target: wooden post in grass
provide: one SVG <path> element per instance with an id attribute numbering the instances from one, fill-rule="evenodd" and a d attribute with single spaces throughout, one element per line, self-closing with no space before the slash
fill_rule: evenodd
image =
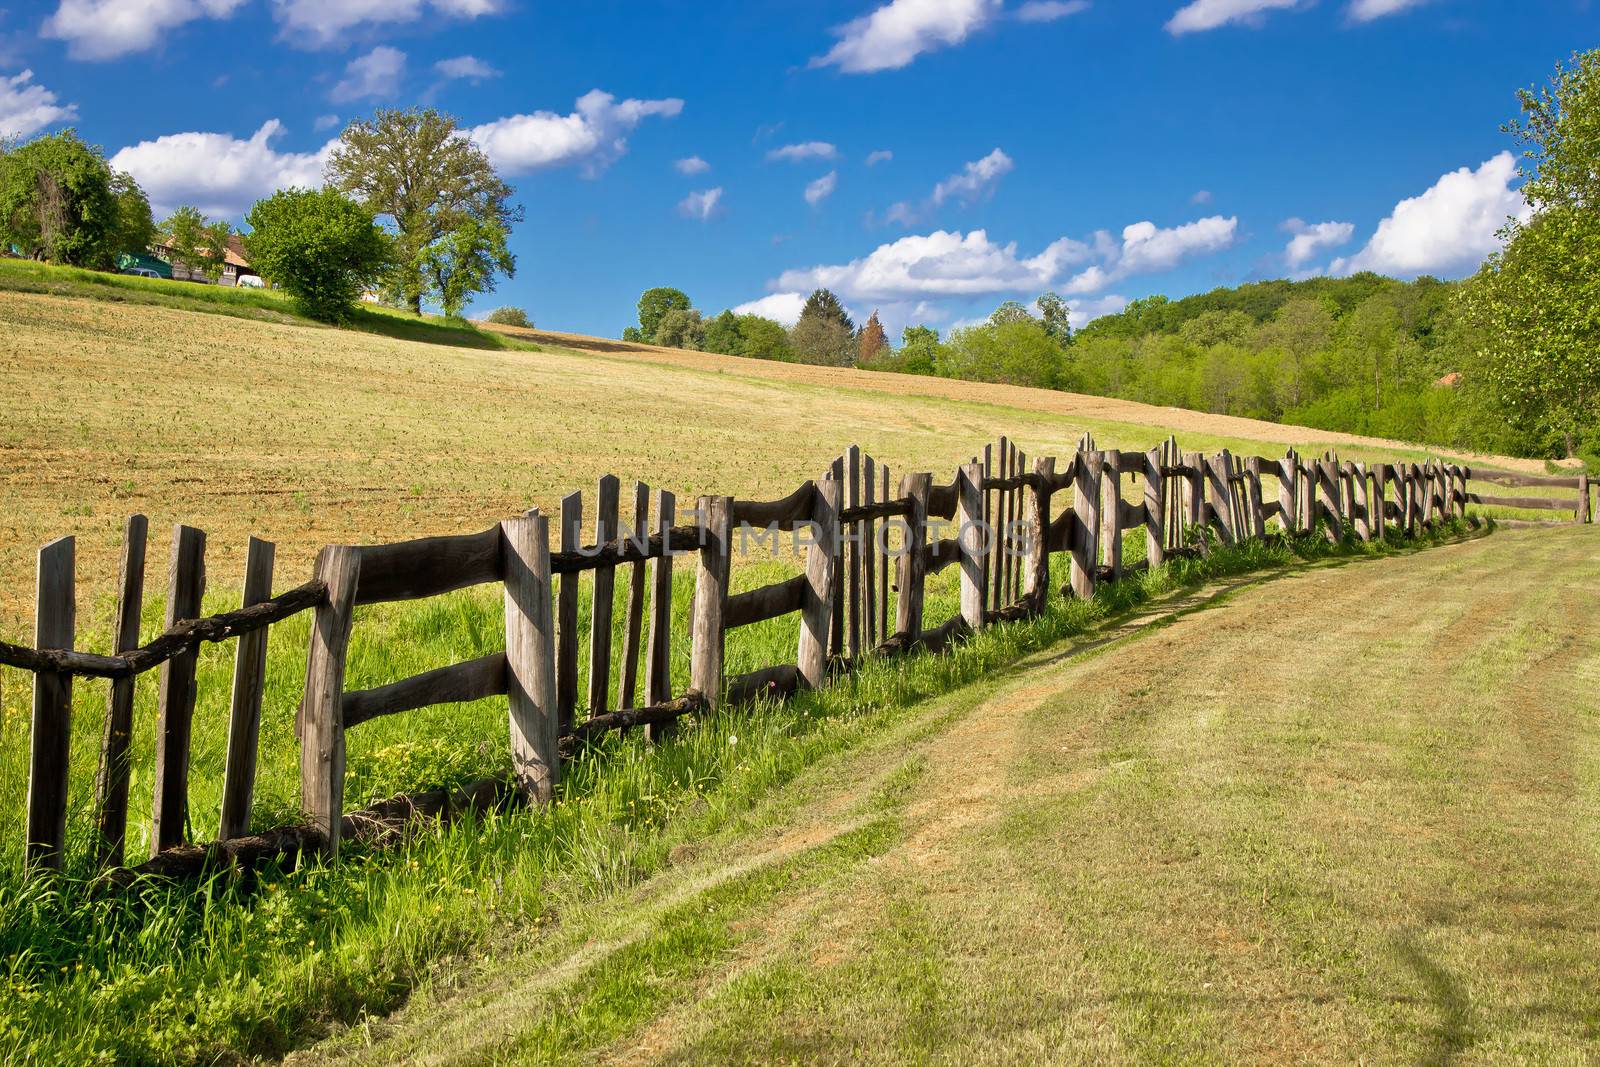
<path id="1" fill-rule="evenodd" d="M 842 502 L 843 486 L 830 475 L 817 482 L 812 501 L 810 533 L 811 541 L 806 554 L 806 582 L 801 603 L 801 627 L 797 650 L 797 667 L 803 683 L 810 688 L 819 688 L 826 683 L 828 667 L 828 637 L 834 612 L 833 598 L 836 590 L 835 573 L 839 558 L 836 542 L 840 532 L 838 520 Z"/>
<path id="2" fill-rule="evenodd" d="M 151 856 L 185 841 L 188 818 L 188 779 L 191 731 L 196 697 L 197 650 L 192 648 L 173 657 L 161 666 L 159 679 L 155 787 L 152 814 Z M 205 535 L 201 530 L 179 525 L 174 529 L 165 620 L 168 630 L 181 621 L 200 617 L 205 581 Z"/>
<path id="3" fill-rule="evenodd" d="M 345 756 L 343 717 L 344 676 L 360 568 L 359 550 L 348 546 L 327 546 L 320 552 L 314 574 L 326 587 L 325 599 L 315 610 L 308 654 L 305 690 L 301 710 L 301 761 L 302 809 L 311 827 L 323 835 L 323 856 L 330 858 L 338 854 L 343 803 Z"/>
<path id="4" fill-rule="evenodd" d="M 1263 459 L 1252 455 L 1245 460 L 1246 476 L 1246 509 L 1249 535 L 1257 539 L 1262 539 L 1265 535 L 1265 521 L 1263 515 L 1264 506 L 1261 475 Z"/>
<path id="5" fill-rule="evenodd" d="M 1039 457 L 1034 460 L 1033 473 L 1037 480 L 1025 497 L 1026 553 L 1024 560 L 1022 595 L 1037 610 L 1042 610 L 1047 603 L 1050 583 L 1049 548 L 1048 542 L 1051 519 L 1050 501 L 1055 462 L 1054 457 Z"/>
<path id="6" fill-rule="evenodd" d="M 1328 536 L 1334 543 L 1343 539 L 1343 526 L 1340 502 L 1341 495 L 1340 482 L 1335 461 L 1324 459 L 1314 464 L 1317 474 L 1318 489 L 1321 500 L 1319 507 L 1328 525 Z"/>
<path id="7" fill-rule="evenodd" d="M 984 494 L 982 487 L 984 467 L 975 463 L 960 467 L 957 477 L 957 510 L 956 515 L 960 570 L 960 600 L 961 616 L 974 632 L 981 629 L 986 623 L 989 590 L 984 567 L 985 558 L 992 554 L 994 530 L 983 522 Z"/>
<path id="8" fill-rule="evenodd" d="M 843 656 L 845 647 L 846 612 L 845 608 L 846 582 L 846 570 L 844 554 L 844 544 L 842 538 L 834 538 L 833 547 L 836 557 L 833 570 L 833 589 L 831 594 L 832 612 L 828 645 L 830 658 Z M 846 475 L 843 455 L 835 458 L 830 468 L 830 475 L 840 487 L 842 505 Z"/>
<path id="9" fill-rule="evenodd" d="M 556 615 L 557 635 L 557 700 L 560 732 L 563 737 L 573 731 L 577 697 L 578 617 L 580 572 L 563 573 L 559 579 Z M 573 492 L 561 500 L 559 550 L 564 553 L 576 552 L 581 546 L 583 501 L 581 492 Z"/>
<path id="10" fill-rule="evenodd" d="M 624 645 L 618 687 L 617 708 L 622 709 L 636 708 L 645 598 L 647 563 L 641 559 L 633 564 L 630 570 L 624 629 Z M 645 483 L 636 481 L 630 540 L 636 545 L 647 546 L 649 534 L 649 488 Z"/>
<path id="11" fill-rule="evenodd" d="M 94 865 L 100 869 L 123 865 L 131 768 L 129 759 L 135 696 L 135 677 L 113 679 L 109 687 L 101 757 L 96 786 L 97 836 L 94 845 Z M 138 647 L 143 591 L 148 525 L 145 515 L 135 513 L 126 522 L 119 573 L 112 646 L 114 654 Z"/>
<path id="12" fill-rule="evenodd" d="M 644 703 L 649 706 L 671 700 L 671 660 L 670 649 L 672 610 L 672 583 L 673 555 L 669 544 L 670 534 L 675 521 L 675 493 L 660 489 L 657 500 L 656 527 L 662 538 L 662 555 L 651 561 L 651 582 L 650 617 L 644 679 Z M 673 732 L 675 721 L 646 726 L 646 736 L 653 741 L 659 740 Z"/>
<path id="13" fill-rule="evenodd" d="M 218 839 L 225 840 L 249 834 L 256 774 L 260 721 L 265 682 L 268 630 L 264 627 L 239 636 L 237 641 Z M 274 543 L 251 537 L 248 544 L 242 606 L 247 607 L 271 598 L 275 553 Z"/>
<path id="14" fill-rule="evenodd" d="M 1203 452 L 1184 452 L 1183 463 L 1189 470 L 1184 476 L 1184 497 L 1185 525 L 1190 528 L 1199 529 L 1201 534 L 1199 542 L 1203 552 L 1207 542 L 1203 530 L 1205 494 L 1204 489 L 1205 472 L 1207 462 Z"/>
<path id="15" fill-rule="evenodd" d="M 910 513 L 906 518 L 900 555 L 897 561 L 897 597 L 896 632 L 914 638 L 922 633 L 926 556 L 928 507 L 932 475 L 928 473 L 910 473 L 903 476 L 900 485 L 900 496 L 910 500 Z"/>
<path id="16" fill-rule="evenodd" d="M 33 706 L 27 813 L 26 860 L 27 870 L 61 870 L 64 849 L 68 794 L 72 677 L 69 673 L 35 672 L 33 680 Z M 40 649 L 72 650 L 75 638 L 75 539 L 66 536 L 44 546 L 38 553 L 35 624 L 35 646 Z"/>
<path id="17" fill-rule="evenodd" d="M 532 510 L 526 516 L 501 522 L 506 644 L 506 671 L 511 755 L 514 775 L 524 796 L 532 803 L 550 804 L 560 778 L 559 729 L 555 679 L 555 642 L 548 518 Z"/>
<path id="18" fill-rule="evenodd" d="M 885 635 L 877 630 L 877 539 L 878 529 L 876 521 L 869 520 L 861 524 L 857 548 L 863 558 L 863 583 L 862 627 L 864 647 L 868 650 L 874 649 Z M 864 455 L 862 472 L 863 504 L 870 506 L 877 504 L 875 463 L 871 455 Z"/>
<path id="19" fill-rule="evenodd" d="M 891 636 L 890 625 L 890 556 L 887 544 L 888 528 L 886 521 L 881 539 L 877 543 L 879 559 L 879 637 L 880 641 Z M 891 472 L 887 464 L 880 464 L 879 476 L 881 481 L 881 496 L 884 501 L 890 501 Z"/>
<path id="20" fill-rule="evenodd" d="M 841 547 L 841 560 L 848 560 L 846 604 L 846 626 L 847 654 L 852 664 L 858 660 L 862 646 L 862 582 L 863 576 L 862 545 L 858 537 L 861 529 L 860 524 L 853 524 L 851 528 L 840 532 L 846 542 Z M 845 452 L 846 479 L 844 508 L 857 508 L 861 502 L 861 451 L 858 445 L 851 444 Z"/>
<path id="21" fill-rule="evenodd" d="M 1165 562 L 1165 542 L 1166 508 L 1165 479 L 1161 471 L 1164 447 L 1159 446 L 1144 453 L 1144 496 L 1147 557 L 1152 568 L 1160 566 Z"/>
<path id="22" fill-rule="evenodd" d="M 701 546 L 691 630 L 691 687 L 700 693 L 709 711 L 720 707 L 723 697 L 725 632 L 723 623 L 730 578 L 732 498 L 727 496 L 701 496 L 696 503 L 701 520 Z"/>
<path id="23" fill-rule="evenodd" d="M 1307 461 L 1297 458 L 1298 509 L 1300 517 L 1300 529 L 1304 532 L 1314 532 L 1320 517 L 1317 464 L 1315 460 Z"/>
<path id="24" fill-rule="evenodd" d="M 1070 581 L 1074 596 L 1087 600 L 1094 596 L 1100 527 L 1099 508 L 1100 502 L 1101 454 L 1097 451 L 1081 451 L 1077 453 L 1075 465 L 1073 510 L 1077 520 L 1077 536 L 1072 543 Z"/>
<path id="25" fill-rule="evenodd" d="M 1013 556 L 1010 544 L 1012 524 L 1015 517 L 1013 510 L 1015 499 L 1011 490 L 1000 490 L 997 496 L 988 529 L 990 568 L 991 574 L 987 604 L 997 611 L 1008 603 L 1010 591 L 1008 577 Z M 1008 437 L 1002 434 L 999 440 L 997 478 L 1007 480 L 1018 472 L 1014 465 L 1014 450 Z"/>
<path id="26" fill-rule="evenodd" d="M 1579 524 L 1586 524 L 1590 522 L 1590 493 L 1587 472 L 1578 474 L 1578 494 L 1574 521 Z M 1463 478 L 1463 500 L 1465 497 L 1464 476 Z"/>
<path id="27" fill-rule="evenodd" d="M 1105 474 L 1102 480 L 1101 509 L 1102 537 L 1104 548 L 1105 564 L 1110 573 L 1110 580 L 1117 581 L 1122 577 L 1122 491 L 1120 451 L 1112 450 L 1105 453 Z"/>
<path id="28" fill-rule="evenodd" d="M 1279 484 L 1278 499 L 1280 507 L 1280 517 L 1285 534 L 1292 534 L 1300 529 L 1300 519 L 1297 512 L 1298 466 L 1298 459 L 1293 450 L 1289 449 L 1279 464 Z"/>
<path id="29" fill-rule="evenodd" d="M 1372 512 L 1368 472 L 1365 464 L 1353 462 L 1350 465 L 1353 496 L 1352 510 L 1354 514 L 1354 523 L 1357 535 L 1364 542 L 1370 542 L 1373 538 L 1371 519 Z"/>
<path id="30" fill-rule="evenodd" d="M 594 573 L 589 654 L 588 699 L 589 715 L 595 716 L 607 713 L 611 681 L 611 661 L 615 591 L 615 567 L 598 567 Z M 605 475 L 598 480 L 596 502 L 596 545 L 603 545 L 615 539 L 618 532 L 620 484 L 615 475 Z"/>
<path id="31" fill-rule="evenodd" d="M 1206 473 L 1213 503 L 1213 511 L 1220 536 L 1225 545 L 1233 545 L 1237 539 L 1237 532 L 1234 526 L 1234 493 L 1231 475 L 1232 467 L 1232 458 L 1228 450 L 1224 450 L 1206 460 Z"/>

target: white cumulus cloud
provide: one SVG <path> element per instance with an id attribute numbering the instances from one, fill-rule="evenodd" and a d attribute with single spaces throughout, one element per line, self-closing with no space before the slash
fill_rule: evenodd
<path id="1" fill-rule="evenodd" d="M 674 165 L 675 169 L 680 173 L 687 176 L 691 176 L 707 172 L 711 169 L 711 165 L 697 155 L 677 160 Z"/>
<path id="2" fill-rule="evenodd" d="M 837 186 L 837 171 L 830 172 L 807 184 L 804 193 L 804 198 L 809 205 L 815 207 L 832 195 Z"/>
<path id="3" fill-rule="evenodd" d="M 961 171 L 937 183 L 933 190 L 920 206 L 906 201 L 897 202 L 887 209 L 884 216 L 886 221 L 909 227 L 916 225 L 953 197 L 968 205 L 992 193 L 1000 178 L 1014 169 L 1014 162 L 1005 152 L 997 148 L 985 157 L 966 163 Z"/>
<path id="4" fill-rule="evenodd" d="M 1166 24 L 1167 31 L 1174 35 L 1210 30 L 1232 23 L 1256 24 L 1267 11 L 1290 9 L 1300 6 L 1305 0 L 1194 0 L 1178 10 Z"/>
<path id="5" fill-rule="evenodd" d="M 1423 194 L 1400 201 L 1389 216 L 1380 222 L 1369 242 L 1352 258 L 1335 260 L 1328 270 L 1335 275 L 1367 270 L 1394 275 L 1445 274 L 1468 271 L 1500 246 L 1497 232 L 1510 217 L 1526 218 L 1529 211 L 1519 192 L 1510 186 L 1517 175 L 1516 158 L 1504 150 L 1475 169 L 1464 167 L 1444 175 Z"/>
<path id="6" fill-rule="evenodd" d="M 43 24 L 42 36 L 66 41 L 72 58 L 88 60 L 104 60 L 149 49 L 179 26 L 203 18 L 225 18 L 231 16 L 247 0 L 60 0 L 59 5 Z"/>
<path id="7" fill-rule="evenodd" d="M 722 186 L 688 194 L 677 206 L 678 212 L 685 217 L 704 222 L 713 217 L 720 203 L 723 193 Z"/>
<path id="8" fill-rule="evenodd" d="M 368 24 L 378 25 L 413 22 L 422 17 L 425 10 L 440 16 L 470 19 L 499 13 L 505 6 L 503 0 L 272 0 L 274 13 L 288 41 L 311 47 L 326 47 L 344 43 L 353 29 Z"/>
<path id="9" fill-rule="evenodd" d="M 323 165 L 335 141 L 310 154 L 277 152 L 271 145 L 284 131 L 283 125 L 275 119 L 267 121 L 252 137 L 242 140 L 225 133 L 188 132 L 168 135 L 121 149 L 110 160 L 112 166 L 132 174 L 149 195 L 158 214 L 164 214 L 181 204 L 192 204 L 208 214 L 237 219 L 256 201 L 282 188 L 320 186 Z"/>
<path id="10" fill-rule="evenodd" d="M 455 80 L 468 80 L 474 83 L 501 76 L 502 72 L 485 61 L 472 55 L 463 55 L 438 61 L 434 65 L 435 71 L 444 78 Z"/>
<path id="11" fill-rule="evenodd" d="M 827 53 L 810 61 L 812 67 L 836 66 L 845 73 L 868 73 L 905 67 L 922 53 L 959 44 L 998 15 L 1001 9 L 1000 0 L 893 0 L 879 8 L 833 30 L 839 39 Z"/>
<path id="12" fill-rule="evenodd" d="M 1352 0 L 1347 10 L 1348 17 L 1353 21 L 1366 22 L 1387 16 L 1404 12 L 1420 6 L 1429 0 Z"/>
<path id="13" fill-rule="evenodd" d="M 1083 12 L 1091 6 L 1088 0 L 1028 0 L 1016 10 L 1015 17 L 1021 21 L 1039 23 L 1053 21 Z"/>
<path id="14" fill-rule="evenodd" d="M 825 265 L 786 271 L 770 286 L 776 291 L 807 291 L 824 286 L 849 299 L 881 300 L 936 296 L 962 296 L 1048 288 L 1067 266 L 1083 261 L 1089 255 L 1088 247 L 1064 237 L 1031 258 L 1020 256 L 1015 242 L 1002 245 L 991 241 L 983 229 L 965 234 L 940 230 L 926 235 L 910 235 L 880 246 L 865 257 L 839 265 Z"/>
<path id="15" fill-rule="evenodd" d="M 813 141 L 786 145 L 768 151 L 765 158 L 769 161 L 802 162 L 814 159 L 821 160 L 834 160 L 838 158 L 837 146 L 827 142 Z"/>
<path id="16" fill-rule="evenodd" d="M 808 296 L 798 292 L 780 292 L 738 305 L 732 309 L 738 315 L 751 314 L 774 320 L 786 326 L 792 326 L 798 321 Z"/>
<path id="17" fill-rule="evenodd" d="M 542 169 L 577 164 L 590 176 L 595 176 L 626 152 L 627 136 L 647 117 L 673 118 L 682 112 L 683 100 L 674 98 L 654 100 L 627 99 L 619 101 L 611 94 L 595 89 L 577 100 L 574 112 L 565 116 L 546 111 L 510 116 L 471 129 L 470 135 L 502 170 L 510 174 L 524 174 Z"/>
<path id="18" fill-rule="evenodd" d="M 877 150 L 870 152 L 866 158 L 865 162 L 868 167 L 873 167 L 880 163 L 892 161 L 894 155 L 892 151 L 886 150 Z"/>
<path id="19" fill-rule="evenodd" d="M 27 137 L 55 123 L 74 120 L 77 116 L 77 105 L 59 103 L 57 94 L 41 85 L 33 83 L 33 72 L 28 69 L 10 77 L 0 77 L 0 139 L 11 137 Z"/>
<path id="20" fill-rule="evenodd" d="M 1354 234 L 1354 224 L 1346 222 L 1327 222 L 1308 224 L 1296 217 L 1285 221 L 1281 228 L 1292 235 L 1285 249 L 1285 262 L 1293 270 L 1297 270 L 1324 249 L 1339 247 L 1348 243 Z"/>
<path id="21" fill-rule="evenodd" d="M 1147 220 L 1124 227 L 1120 245 L 1103 231 L 1096 234 L 1094 242 L 1095 253 L 1102 261 L 1068 281 L 1068 291 L 1075 293 L 1095 292 L 1116 281 L 1135 275 L 1159 273 L 1172 269 L 1187 258 L 1221 251 L 1233 245 L 1237 230 L 1237 217 L 1212 216 L 1171 228 L 1162 228 Z"/>
<path id="22" fill-rule="evenodd" d="M 336 102 L 347 102 L 366 99 L 382 99 L 394 96 L 398 92 L 405 73 L 407 58 L 405 53 L 389 46 L 378 46 L 367 53 L 348 62 L 344 77 L 330 90 L 330 99 Z"/>

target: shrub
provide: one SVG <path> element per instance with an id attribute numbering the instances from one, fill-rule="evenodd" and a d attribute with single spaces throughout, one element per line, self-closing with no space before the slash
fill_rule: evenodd
<path id="1" fill-rule="evenodd" d="M 282 190 L 256 204 L 246 218 L 252 232 L 244 241 L 252 263 L 265 278 L 286 290 L 306 316 L 328 323 L 349 320 L 363 291 L 376 284 L 391 264 L 392 239 L 375 223 L 371 213 L 347 197 L 330 189 L 316 190 Z"/>
<path id="2" fill-rule="evenodd" d="M 522 308 L 511 306 L 502 306 L 491 311 L 487 317 L 487 321 L 491 323 L 527 328 L 533 328 L 534 324 Z"/>

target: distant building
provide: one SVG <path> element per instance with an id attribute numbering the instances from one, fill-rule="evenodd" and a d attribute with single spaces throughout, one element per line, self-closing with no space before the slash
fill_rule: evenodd
<path id="1" fill-rule="evenodd" d="M 239 285 L 241 277 L 261 278 L 259 273 L 252 268 L 246 256 L 242 240 L 238 235 L 229 235 L 222 273 L 216 283 L 230 288 Z M 202 271 L 189 269 L 186 265 L 173 259 L 171 249 L 163 244 L 156 244 L 150 249 L 154 257 L 158 258 L 166 269 L 164 276 L 179 280 L 206 282 L 210 280 Z"/>

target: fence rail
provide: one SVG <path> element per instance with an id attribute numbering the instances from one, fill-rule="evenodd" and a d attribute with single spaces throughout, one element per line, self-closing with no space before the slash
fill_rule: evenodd
<path id="1" fill-rule="evenodd" d="M 39 551 L 35 649 L 0 642 L 0 662 L 35 674 L 26 839 L 29 871 L 60 868 L 65 842 L 73 678 L 110 680 L 95 800 L 94 862 L 105 869 L 124 865 L 135 676 L 160 669 L 151 863 L 156 870 L 188 845 L 189 732 L 196 701 L 196 651 L 202 643 L 238 639 L 216 853 L 245 854 L 230 844 L 249 836 L 269 627 L 302 612 L 313 611 L 304 694 L 297 714 L 304 827 L 271 838 L 333 856 L 352 818 L 343 808 L 346 732 L 374 719 L 439 704 L 506 696 L 515 790 L 530 803 L 549 803 L 571 747 L 614 730 L 644 728 L 653 739 L 672 731 L 684 717 L 825 684 L 864 660 L 942 648 L 991 624 L 1040 612 L 1051 594 L 1051 555 L 1068 555 L 1063 595 L 1090 598 L 1099 583 L 1122 578 L 1124 537 L 1144 531 L 1148 565 L 1280 531 L 1372 540 L 1417 531 L 1479 504 L 1569 512 L 1582 524 L 1592 517 L 1588 476 L 1535 476 L 1435 462 L 1366 464 L 1287 453 L 1282 459 L 1182 452 L 1173 437 L 1148 451 L 1099 450 L 1087 434 L 1072 457 L 1031 459 L 1007 437 L 961 465 L 947 484 L 919 471 L 893 479 L 889 466 L 852 445 L 820 476 L 780 498 L 760 502 L 704 495 L 681 526 L 673 493 L 635 484 L 628 533 L 622 528 L 620 482 L 608 475 L 596 485 L 593 543 L 582 544 L 583 494 L 563 498 L 554 550 L 549 517 L 534 510 L 476 533 L 370 546 L 328 546 L 319 554 L 312 580 L 272 597 L 273 545 L 251 538 L 240 609 L 197 618 L 206 581 L 204 533 L 177 526 L 169 563 L 166 630 L 135 648 L 143 598 L 147 522 L 133 515 L 125 530 L 111 655 L 75 651 L 75 541 L 64 537 Z M 368 690 L 346 691 L 344 673 L 356 606 L 428 598 L 491 582 L 503 586 L 506 649 Z M 729 591 L 734 538 L 753 531 L 759 536 L 807 533 L 802 573 L 736 595 Z M 798 614 L 795 660 L 730 677 L 724 666 L 729 631 Z M 927 580 L 952 566 L 959 568 L 960 612 L 931 626 L 924 619 Z M 696 567 L 688 633 L 673 634 L 672 574 L 677 557 Z M 587 691 L 579 695 L 579 583 L 586 574 L 592 585 Z M 1468 491 L 1470 482 L 1577 490 L 1576 498 L 1494 497 Z M 688 640 L 691 685 L 674 695 L 669 675 L 672 649 Z M 617 571 L 626 567 L 621 649 L 613 647 Z"/>

